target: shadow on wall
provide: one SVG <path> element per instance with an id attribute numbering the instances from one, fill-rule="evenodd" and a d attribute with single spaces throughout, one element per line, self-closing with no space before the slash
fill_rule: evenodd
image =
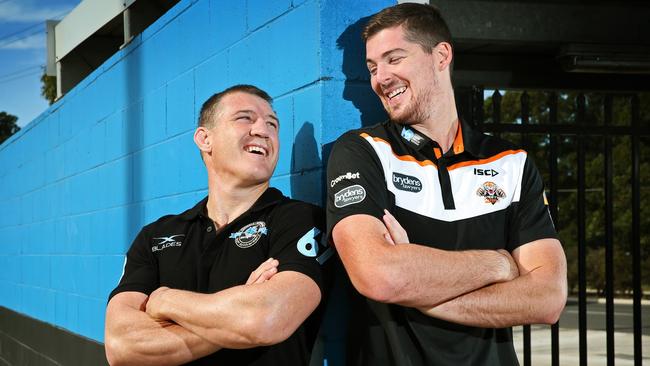
<path id="1" fill-rule="evenodd" d="M 291 193 L 292 198 L 313 203 L 320 205 L 324 202 L 323 197 L 323 187 L 320 172 L 323 166 L 321 159 L 318 153 L 318 146 L 315 136 L 314 125 L 307 121 L 302 126 L 296 135 L 295 139 L 292 146 L 291 165 L 291 175 L 290 179 Z"/>
<path id="2" fill-rule="evenodd" d="M 362 127 L 367 127 L 382 122 L 388 118 L 381 103 L 372 90 L 369 79 L 369 73 L 365 61 L 366 57 L 365 44 L 361 37 L 362 30 L 371 17 L 363 17 L 346 28 L 337 39 L 337 47 L 343 51 L 343 58 L 341 69 L 345 76 L 342 98 L 351 102 L 358 111 Z M 323 163 L 322 182 L 327 181 L 326 172 L 326 165 L 333 145 L 333 141 L 322 146 L 322 155 Z M 325 202 L 325 196 L 326 192 L 323 192 L 323 202 Z"/>
<path id="3" fill-rule="evenodd" d="M 369 74 L 365 61 L 366 57 L 365 44 L 361 37 L 363 29 L 370 17 L 364 17 L 347 27 L 343 33 L 337 38 L 337 47 L 343 51 L 343 57 L 342 70 L 345 75 L 345 85 L 342 97 L 346 100 L 350 101 L 360 113 L 361 126 L 366 127 L 384 121 L 387 116 L 379 100 L 370 87 Z"/>
<path id="4" fill-rule="evenodd" d="M 347 27 L 337 39 L 337 47 L 343 51 L 343 58 L 341 69 L 345 76 L 342 98 L 351 102 L 358 111 L 362 127 L 367 127 L 382 122 L 388 118 L 382 105 L 370 86 L 369 73 L 365 61 L 366 57 L 365 44 L 361 38 L 361 34 L 365 25 L 371 17 L 364 17 Z M 333 145 L 333 141 L 322 146 L 322 153 L 324 168 L 322 177 L 322 181 L 326 182 L 326 165 Z"/>

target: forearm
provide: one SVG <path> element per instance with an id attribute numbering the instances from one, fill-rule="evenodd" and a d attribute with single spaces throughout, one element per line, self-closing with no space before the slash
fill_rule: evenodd
<path id="1" fill-rule="evenodd" d="M 555 273 L 551 274 L 549 270 L 540 268 L 507 282 L 493 284 L 460 296 L 434 307 L 419 309 L 424 313 L 430 316 L 456 323 L 472 326 L 488 328 L 501 328 L 516 325 L 540 323 L 552 324 L 557 321 L 566 302 L 566 285 L 563 279 Z"/>
<path id="2" fill-rule="evenodd" d="M 107 313 L 105 341 L 107 357 L 111 365 L 176 365 L 183 364 L 218 351 L 219 347 L 176 324 L 168 322 L 156 321 L 144 312 L 136 309 L 126 307 L 109 305 Z"/>
<path id="3" fill-rule="evenodd" d="M 388 255 L 389 262 L 387 275 L 399 279 L 393 292 L 394 296 L 390 302 L 406 306 L 428 306 L 438 304 L 458 296 L 494 283 L 506 280 L 510 274 L 508 258 L 497 251 L 487 250 L 449 251 L 413 244 L 401 244 L 388 248 L 392 253 Z"/>
<path id="4" fill-rule="evenodd" d="M 180 290 L 167 289 L 160 297 L 155 316 L 171 320 L 206 339 L 225 348 L 250 348 L 278 343 L 288 338 L 316 307 L 320 300 L 320 291 L 314 282 L 305 275 L 295 273 L 291 274 L 284 272 L 274 276 L 273 280 L 264 283 L 233 287 L 213 294 L 203 294 Z M 290 275 L 290 281 L 281 282 L 286 277 Z"/>

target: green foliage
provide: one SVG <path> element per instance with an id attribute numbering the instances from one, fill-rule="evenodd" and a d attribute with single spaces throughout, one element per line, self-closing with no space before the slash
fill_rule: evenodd
<path id="1" fill-rule="evenodd" d="M 0 112 L 0 145 L 7 139 L 14 134 L 20 130 L 20 128 L 16 123 L 18 119 L 16 116 L 7 113 L 3 111 L 4 112 Z"/>
<path id="2" fill-rule="evenodd" d="M 49 76 L 44 72 L 41 78 L 41 95 L 48 101 L 50 105 L 53 104 L 56 99 L 57 93 L 56 85 L 57 79 L 56 81 L 56 76 Z"/>
<path id="3" fill-rule="evenodd" d="M 603 294 L 605 287 L 605 250 L 606 234 L 605 211 L 605 136 L 585 136 L 585 143 L 586 267 L 587 287 Z M 632 163 L 631 136 L 611 136 L 613 171 L 613 231 L 614 281 L 615 291 L 620 294 L 630 293 L 632 289 Z M 560 125 L 581 124 L 577 101 L 580 95 L 575 92 L 557 93 L 556 121 L 551 121 L 550 107 L 553 103 L 553 96 L 550 92 L 535 91 L 531 92 L 507 91 L 503 95 L 495 93 L 484 101 L 485 129 L 490 130 L 489 123 L 522 124 L 522 100 L 528 98 L 529 124 L 556 124 Z M 577 150 L 578 137 L 569 135 L 556 135 L 558 145 L 558 215 L 556 225 L 567 256 L 569 289 L 575 292 L 578 282 L 578 271 Z M 641 137 L 640 142 L 640 211 L 642 285 L 647 291 L 650 287 L 650 137 Z M 550 179 L 549 172 L 550 156 L 549 152 L 550 136 L 542 135 L 505 133 L 500 136 L 523 146 L 534 159 L 547 185 Z M 604 106 L 605 94 L 589 93 L 584 95 L 583 124 L 585 129 L 606 123 Z M 607 123 L 613 126 L 630 126 L 632 118 L 631 95 L 616 95 L 611 98 L 611 117 Z M 639 126 L 650 126 L 650 93 L 639 93 Z M 500 98 L 500 121 L 497 111 Z"/>

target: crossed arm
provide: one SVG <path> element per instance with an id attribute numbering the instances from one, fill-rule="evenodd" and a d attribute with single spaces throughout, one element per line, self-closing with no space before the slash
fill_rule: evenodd
<path id="1" fill-rule="evenodd" d="M 114 296 L 108 304 L 106 319 L 106 352 L 110 365 L 175 365 L 188 362 L 215 352 L 222 348 L 249 348 L 278 343 L 289 337 L 316 307 L 320 301 L 320 290 L 314 281 L 305 275 L 290 271 L 277 273 L 277 260 L 268 260 L 252 273 L 246 285 L 238 286 L 212 294 L 202 294 L 162 287 L 155 291 L 148 297 L 142 293 L 126 292 Z"/>
<path id="2" fill-rule="evenodd" d="M 467 325 L 485 327 L 504 327 L 517 324 L 538 323 L 554 323 L 563 309 L 566 299 L 566 261 L 560 243 L 554 239 L 544 239 L 526 244 L 514 251 L 512 257 L 504 251 L 480 250 L 446 251 L 414 244 L 400 245 L 409 242 L 406 233 L 392 216 L 387 213 L 382 222 L 373 217 L 365 215 L 353 215 L 342 220 L 334 227 L 333 236 L 338 251 L 354 285 L 364 295 L 378 301 L 393 303 L 417 308 L 429 316 Z M 353 236 L 355 228 L 363 230 L 363 235 Z M 359 241 L 360 236 L 366 240 Z"/>

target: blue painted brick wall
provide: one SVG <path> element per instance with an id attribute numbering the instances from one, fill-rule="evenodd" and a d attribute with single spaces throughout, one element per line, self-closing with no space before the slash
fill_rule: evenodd
<path id="1" fill-rule="evenodd" d="M 17 134 L 0 146 L 0 266 L 0 305 L 102 342 L 106 297 L 121 275 L 125 252 L 140 227 L 164 214 L 183 211 L 206 194 L 206 175 L 191 137 L 202 102 L 215 92 L 236 83 L 252 83 L 268 91 L 275 99 L 275 106 L 281 121 L 281 156 L 271 184 L 296 198 L 322 204 L 323 190 L 323 168 L 331 143 L 344 131 L 385 118 L 380 106 L 369 88 L 360 35 L 361 20 L 395 1 L 299 0 L 266 1 L 183 0 Z M 336 324 L 340 309 L 333 312 L 324 337 L 331 343 L 343 342 L 342 331 Z M 342 355 L 326 348 L 325 353 L 332 364 L 340 364 Z"/>

